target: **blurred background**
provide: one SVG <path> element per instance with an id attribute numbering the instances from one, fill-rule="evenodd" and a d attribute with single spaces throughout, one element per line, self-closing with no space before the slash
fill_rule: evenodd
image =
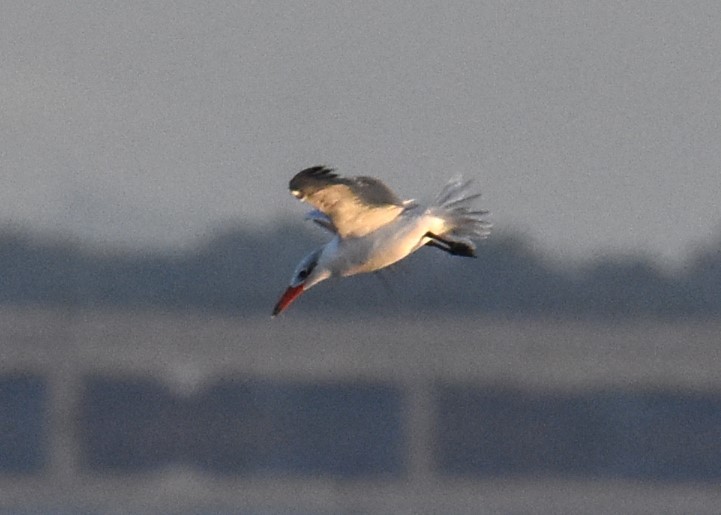
<path id="1" fill-rule="evenodd" d="M 7 1 L 0 22 L 0 173 L 0 511 L 4 513 L 718 513 L 721 508 L 721 210 L 721 4 L 713 2 L 624 4 L 433 2 L 396 3 L 155 2 L 151 3 Z M 342 174 L 379 176 L 403 198 L 430 199 L 457 172 L 475 180 L 496 229 L 472 261 L 425 248 L 387 272 L 321 284 L 272 321 L 269 314 L 300 258 L 325 241 L 326 235 L 301 220 L 306 209 L 287 193 L 287 182 L 298 170 L 317 164 L 335 166 Z"/>

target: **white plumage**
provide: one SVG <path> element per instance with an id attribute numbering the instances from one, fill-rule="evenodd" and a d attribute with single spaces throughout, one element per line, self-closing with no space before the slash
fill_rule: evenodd
<path id="1" fill-rule="evenodd" d="M 397 262 L 425 245 L 436 247 L 451 254 L 470 257 L 475 256 L 475 240 L 487 237 L 492 225 L 482 218 L 488 211 L 472 209 L 472 204 L 481 194 L 469 194 L 470 181 L 463 181 L 459 176 L 453 179 L 445 186 L 432 205 L 423 207 L 410 200 L 403 201 L 379 180 L 368 177 L 341 178 L 332 169 L 316 166 L 299 172 L 290 182 L 291 193 L 302 201 L 306 201 L 316 208 L 306 217 L 333 233 L 333 238 L 325 245 L 306 256 L 296 268 L 286 291 L 274 308 L 273 315 L 277 315 L 302 293 L 322 281 L 332 277 L 342 277 L 379 270 Z"/>

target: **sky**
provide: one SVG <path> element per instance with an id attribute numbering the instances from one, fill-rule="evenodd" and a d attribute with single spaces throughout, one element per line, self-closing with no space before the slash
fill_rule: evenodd
<path id="1" fill-rule="evenodd" d="M 431 199 L 450 177 L 459 173 L 475 180 L 498 231 L 526 235 L 538 251 L 562 259 L 587 259 L 610 253 L 643 254 L 664 263 L 684 262 L 699 247 L 721 242 L 721 2 L 428 2 L 388 2 L 160 1 L 150 2 L 5 0 L 0 19 L 0 227 L 22 228 L 115 246 L 172 248 L 202 242 L 219 227 L 256 227 L 303 215 L 306 209 L 288 194 L 287 181 L 302 168 L 325 163 L 345 174 L 379 176 L 403 198 Z"/>

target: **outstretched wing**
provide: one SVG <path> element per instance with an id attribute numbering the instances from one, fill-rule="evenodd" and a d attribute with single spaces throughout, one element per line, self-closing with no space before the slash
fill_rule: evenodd
<path id="1" fill-rule="evenodd" d="M 301 201 L 306 201 L 328 217 L 336 231 L 342 238 L 363 236 L 389 223 L 404 211 L 407 205 L 379 180 L 365 176 L 348 178 L 341 177 L 331 169 L 321 166 L 317 166 L 300 171 L 290 182 L 289 187 L 292 194 Z"/>

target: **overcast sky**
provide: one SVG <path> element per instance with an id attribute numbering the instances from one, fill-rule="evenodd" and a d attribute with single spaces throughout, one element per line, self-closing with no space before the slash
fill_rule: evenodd
<path id="1" fill-rule="evenodd" d="M 666 261 L 683 259 L 693 246 L 721 240 L 721 2 L 301 2 L 212 2 L 4 1 L 0 18 L 0 175 L 0 223 L 120 244 L 166 246 L 197 242 L 218 226 L 266 223 L 306 211 L 287 193 L 287 181 L 297 171 L 313 164 L 329 164 L 347 174 L 380 176 L 403 197 L 429 198 L 456 172 L 476 179 L 497 228 L 527 233 L 541 249 L 559 257 L 579 257 L 608 252 L 642 252 Z"/>

